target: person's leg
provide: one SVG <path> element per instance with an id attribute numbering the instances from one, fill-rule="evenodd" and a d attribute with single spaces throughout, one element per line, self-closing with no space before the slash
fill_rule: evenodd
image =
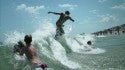
<path id="1" fill-rule="evenodd" d="M 60 32 L 59 27 L 57 25 L 56 34 L 58 34 Z"/>
<path id="2" fill-rule="evenodd" d="M 63 35 L 64 33 L 64 31 L 61 25 L 57 25 L 56 33 L 55 38 L 55 39 L 59 36 Z"/>
<path id="3" fill-rule="evenodd" d="M 60 35 L 60 32 L 59 27 L 57 27 L 56 32 L 56 36 Z"/>
<path id="4" fill-rule="evenodd" d="M 57 39 L 57 36 L 61 35 L 59 33 L 59 27 L 57 25 L 55 37 L 53 38 Z"/>
<path id="5" fill-rule="evenodd" d="M 62 27 L 63 26 L 59 26 L 59 30 L 61 36 L 62 35 L 65 33 Z"/>

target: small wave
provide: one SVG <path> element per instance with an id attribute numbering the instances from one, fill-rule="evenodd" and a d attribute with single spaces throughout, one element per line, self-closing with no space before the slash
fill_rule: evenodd
<path id="1" fill-rule="evenodd" d="M 50 46 L 53 52 L 55 58 L 58 60 L 64 65 L 68 66 L 70 68 L 75 69 L 80 68 L 80 65 L 77 63 L 72 61 L 67 58 L 65 49 L 63 47 L 60 43 L 55 40 L 52 40 L 52 42 L 51 46 Z"/>
<path id="2" fill-rule="evenodd" d="M 54 61 L 60 62 L 63 65 L 69 67 L 67 68 L 76 69 L 80 69 L 81 67 L 81 65 L 80 64 L 69 59 L 68 59 L 66 51 L 68 50 L 64 47 L 68 47 L 69 48 L 74 52 L 86 54 L 98 54 L 103 53 L 106 51 L 99 48 L 93 49 L 90 50 L 92 51 L 84 51 L 86 50 L 85 46 L 88 46 L 90 49 L 91 47 L 90 45 L 89 47 L 87 43 L 88 41 L 92 41 L 94 44 L 94 37 L 90 35 L 77 35 L 73 38 L 69 36 L 68 35 L 68 34 L 65 35 L 57 41 L 57 40 L 54 39 L 55 32 L 56 28 L 52 25 L 53 24 L 48 22 L 44 24 L 43 23 L 42 27 L 38 28 L 35 32 L 32 33 L 33 40 L 33 44 L 36 44 L 37 49 L 38 47 L 38 51 L 41 57 L 43 55 L 47 56 L 47 58 L 52 59 Z M 17 31 L 16 31 L 11 34 L 5 35 L 7 36 L 6 41 L 5 39 L 6 44 L 14 44 L 18 42 L 19 40 L 23 40 L 25 33 L 21 33 Z M 15 54 L 15 59 L 19 60 L 23 60 L 23 58 L 16 55 Z M 62 42 L 58 41 L 60 40 L 64 41 Z M 70 26 L 69 29 L 70 30 L 71 30 Z M 65 46 L 66 45 L 68 46 Z"/>
<path id="3" fill-rule="evenodd" d="M 99 36 L 96 37 L 107 37 L 103 35 Z"/>
<path id="4" fill-rule="evenodd" d="M 14 55 L 16 61 L 17 60 L 25 60 L 26 58 L 26 56 L 25 55 L 21 56 L 17 54 Z"/>
<path id="5" fill-rule="evenodd" d="M 104 53 L 106 51 L 104 49 L 96 48 L 97 49 L 92 49 L 88 51 L 82 52 L 85 54 L 97 54 Z"/>

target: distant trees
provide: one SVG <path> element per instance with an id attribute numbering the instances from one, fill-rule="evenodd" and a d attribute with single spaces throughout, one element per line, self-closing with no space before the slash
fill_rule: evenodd
<path id="1" fill-rule="evenodd" d="M 115 26 L 115 31 L 117 31 L 118 36 L 120 34 L 119 30 L 120 32 L 120 27 L 118 26 L 116 28 Z"/>

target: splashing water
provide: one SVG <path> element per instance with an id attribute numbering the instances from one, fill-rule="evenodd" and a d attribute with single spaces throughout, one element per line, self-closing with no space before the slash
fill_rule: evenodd
<path id="1" fill-rule="evenodd" d="M 19 40 L 23 40 L 25 34 L 23 33 L 17 32 L 19 31 L 14 31 L 13 33 L 9 34 L 5 34 L 6 37 L 5 42 L 7 44 L 16 44 Z"/>
<path id="2" fill-rule="evenodd" d="M 90 54 L 97 53 L 95 54 L 104 53 L 104 51 L 98 48 L 96 49 L 92 49 L 92 50 L 88 52 L 82 51 L 86 49 L 85 46 L 89 46 L 85 43 L 88 41 L 94 41 L 94 38 L 89 35 L 83 36 L 80 35 L 73 38 L 69 37 L 71 36 L 65 35 L 61 38 L 63 39 L 59 39 L 64 42 L 63 43 L 54 39 L 54 37 L 56 30 L 55 32 L 56 28 L 51 24 L 53 23 L 48 22 L 44 22 L 44 24 L 38 28 L 35 32 L 32 33 L 33 40 L 33 44 L 37 44 L 38 51 L 39 53 L 44 55 L 48 57 L 48 58 L 53 60 L 56 61 L 60 62 L 62 65 L 66 66 L 71 69 L 80 69 L 81 67 L 81 65 L 80 64 L 69 59 L 68 59 L 66 51 L 68 49 L 63 48 L 66 47 L 63 45 L 67 45 L 67 47 L 71 49 L 74 52 L 88 54 Z M 6 44 L 14 44 L 18 42 L 19 40 L 23 40 L 25 33 L 20 33 L 16 31 L 14 32 L 13 33 L 8 35 L 6 34 L 7 37 L 5 41 Z M 72 29 L 69 25 L 67 30 L 69 30 L 65 33 L 69 33 Z M 90 45 L 89 47 L 91 47 Z"/>

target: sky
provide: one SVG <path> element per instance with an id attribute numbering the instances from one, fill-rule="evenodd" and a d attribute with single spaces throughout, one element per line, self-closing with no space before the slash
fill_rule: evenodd
<path id="1" fill-rule="evenodd" d="M 72 28 L 71 35 L 74 35 L 84 33 L 92 33 L 98 31 L 115 26 L 123 24 L 125 24 L 125 0 L 0 0 L 0 41 L 3 41 L 5 37 L 5 34 L 10 32 L 17 31 L 27 33 L 31 33 L 36 30 L 38 26 L 44 24 L 39 22 L 42 21 L 46 20 L 51 21 L 54 26 L 57 20 L 58 20 L 59 16 L 46 13 L 49 11 L 59 12 L 63 12 L 67 10 L 70 11 L 70 15 L 75 21 L 76 22 L 72 22 L 69 20 L 64 23 L 65 26 L 71 26 Z"/>

